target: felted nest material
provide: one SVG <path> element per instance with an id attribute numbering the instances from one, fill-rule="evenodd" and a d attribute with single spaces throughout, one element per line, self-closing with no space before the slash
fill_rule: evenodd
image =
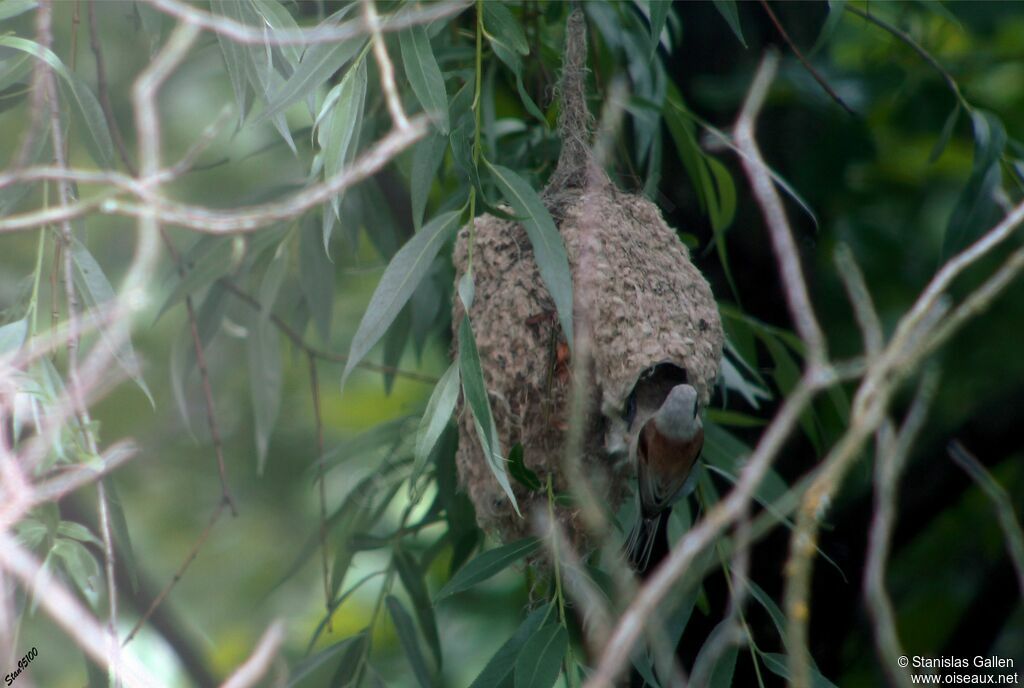
<path id="1" fill-rule="evenodd" d="M 586 356 L 587 382 L 580 465 L 591 486 L 612 510 L 619 507 L 634 468 L 627 459 L 628 436 L 623 414 L 627 399 L 642 372 L 665 361 L 682 367 L 704 405 L 709 401 L 718 372 L 724 339 L 719 314 L 709 285 L 691 261 L 688 251 L 649 199 L 619 191 L 590 160 L 589 148 L 565 134 L 565 117 L 582 118 L 582 82 L 567 85 L 572 60 L 576 58 L 575 76 L 583 74 L 582 57 L 567 46 L 563 88 L 576 89 L 580 99 L 561 120 L 563 156 L 543 196 L 565 242 L 572 275 L 577 355 Z M 553 302 L 540 275 L 525 228 L 515 222 L 484 214 L 474 220 L 472 263 L 475 292 L 470 314 L 498 434 L 504 452 L 521 443 L 525 463 L 545 485 L 550 475 L 556 492 L 571 492 L 564 470 L 574 372 Z M 479 526 L 508 542 L 537 532 L 531 518 L 538 508 L 548 509 L 546 490 L 531 491 L 511 479 L 523 517 L 518 516 L 485 459 L 470 410 L 460 400 L 457 466 L 460 479 L 475 506 Z M 589 547 L 579 507 L 555 503 L 555 517 L 579 551 Z M 466 225 L 458 234 L 454 254 L 456 285 L 467 269 L 470 229 Z M 582 15 L 571 15 L 568 35 L 573 35 L 582 36 Z M 457 297 L 452 310 L 456 339 L 464 311 Z"/>
<path id="2" fill-rule="evenodd" d="M 691 261 L 687 250 L 648 199 L 620 192 L 609 183 L 583 192 L 561 207 L 559 229 L 567 249 L 576 295 L 577 322 L 585 309 L 589 339 L 591 394 L 581 459 L 584 472 L 613 509 L 621 503 L 632 468 L 625 459 L 626 429 L 621 413 L 640 374 L 658 363 L 670 362 L 685 370 L 703 405 L 708 402 L 717 376 L 724 338 L 718 312 L 709 285 Z M 567 350 L 552 300 L 540 276 L 525 229 L 518 223 L 486 215 L 476 218 L 473 252 L 474 300 L 470 313 L 495 421 L 503 449 L 522 443 L 525 464 L 545 482 L 550 473 L 556 493 L 568 490 L 563 469 L 572 392 L 571 365 L 565 358 Z M 457 461 L 460 479 L 474 504 L 480 526 L 509 542 L 531 533 L 530 519 L 518 517 L 487 463 L 468 409 L 460 411 L 460 438 Z M 556 506 L 556 518 L 578 546 L 583 541 L 577 508 Z M 544 491 L 530 492 L 513 480 L 513 489 L 525 517 L 547 501 Z M 465 273 L 470 232 L 467 226 L 459 232 L 455 250 L 456 281 Z M 452 314 L 456 329 L 464 313 L 458 298 Z M 587 274 L 580 274 L 581 254 L 586 256 Z"/>

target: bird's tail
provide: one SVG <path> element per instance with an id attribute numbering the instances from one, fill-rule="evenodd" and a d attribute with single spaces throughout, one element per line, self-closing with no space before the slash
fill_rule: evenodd
<path id="1" fill-rule="evenodd" d="M 659 514 L 650 518 L 638 516 L 626 541 L 624 548 L 627 557 L 633 569 L 639 573 L 645 573 L 651 565 L 652 554 L 655 550 L 659 540 L 664 541 L 663 546 L 657 548 L 659 552 L 655 565 L 664 555 L 663 549 L 667 549 L 667 524 L 671 509 L 666 509 Z"/>

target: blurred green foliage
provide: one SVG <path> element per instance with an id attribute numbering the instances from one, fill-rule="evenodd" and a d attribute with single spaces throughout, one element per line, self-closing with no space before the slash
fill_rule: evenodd
<path id="1" fill-rule="evenodd" d="M 142 452 L 113 477 L 132 544 L 119 537 L 120 561 L 133 561 L 139 589 L 121 575 L 122 639 L 192 550 L 222 498 L 185 301 L 194 302 L 238 517 L 222 516 L 151 624 L 126 647 L 171 685 L 207 684 L 240 664 L 272 618 L 286 619 L 289 679 L 299 685 L 553 685 L 580 685 L 578 667 L 590 664 L 559 588 L 517 565 L 537 542 L 487 542 L 456 483 L 451 408 L 461 387 L 481 424 L 481 441 L 496 443 L 470 359 L 449 368 L 453 294 L 450 240 L 457 225 L 506 201 L 528 222 L 546 282 L 564 311 L 572 302 L 563 249 L 536 198 L 558 155 L 556 84 L 568 4 L 488 1 L 386 38 L 406 112 L 428 112 L 432 132 L 381 172 L 319 208 L 238 239 L 168 228 L 186 269 L 182 277 L 169 254 L 149 287 L 147 313 L 131 339 L 152 404 L 140 385 L 120 384 L 91 409 L 102 444 L 133 436 Z M 888 328 L 946 258 L 972 241 L 1024 195 L 1024 5 L 1015 2 L 772 4 L 788 33 L 855 115 L 848 115 L 815 82 L 756 3 L 641 2 L 584 3 L 591 39 L 589 87 L 595 115 L 619 78 L 629 85 L 609 171 L 622 187 L 646 194 L 659 204 L 714 285 L 729 340 L 721 390 L 711 410 L 701 493 L 706 510 L 728 486 L 768 418 L 800 374 L 801 346 L 790 330 L 768 241 L 736 160 L 717 132 L 729 130 L 763 49 L 773 46 L 787 54 L 757 131 L 767 160 L 788 192 L 789 210 L 830 347 L 839 356 L 858 355 L 862 344 L 833 265 L 836 245 L 850 246 Z M 958 435 L 985 461 L 1020 513 L 1024 488 L 1017 432 L 1024 389 L 1016 327 L 1024 318 L 1024 292 L 1017 286 L 934 357 L 943 384 L 904 481 L 889 584 L 907 652 L 925 655 L 998 654 L 1023 662 L 1024 614 L 992 503 L 945 456 L 945 442 Z M 365 38 L 308 46 L 242 45 L 207 31 L 165 85 L 159 98 L 164 163 L 178 160 L 227 106 L 231 113 L 191 170 L 162 187 L 169 198 L 221 209 L 272 201 L 337 173 L 392 128 L 376 62 Z M 837 565 L 816 567 L 812 651 L 821 673 L 837 686 L 874 686 L 883 681 L 866 615 L 858 603 L 871 475 L 865 460 L 838 496 L 821 549 Z M 95 103 L 99 85 L 88 37 L 87 2 L 55 2 L 53 56 L 58 60 L 70 166 L 122 168 Z M 106 609 L 92 492 L 85 490 L 32 514 L 18 533 L 102 615 Z M 114 116 L 134 152 L 131 85 L 170 33 L 175 20 L 143 2 L 96 3 L 95 14 Z M 784 526 L 754 552 L 750 642 L 720 659 L 716 685 L 773 685 L 785 668 L 776 603 L 787 531 Z M 52 229 L 4 234 L 0 286 L 2 321 L 42 335 L 62 298 Z M 10 167 L 32 118 L 33 3 L 3 0 L 0 11 L 0 152 Z M 757 499 L 771 505 L 824 454 L 846 426 L 848 389 L 819 398 Z M 712 551 L 669 606 L 669 631 L 692 660 L 725 607 L 717 594 L 727 561 Z M 81 686 L 86 673 L 78 651 L 21 591 L 18 649 L 40 648 L 31 670 L 40 686 Z M 135 227 L 129 219 L 95 212 L 75 224 L 75 238 L 107 278 L 78 285 L 83 297 L 103 302 L 130 262 Z M 355 20 L 363 10 L 346 2 L 212 1 L 201 9 L 274 32 L 294 26 Z M 0 218 L 56 203 L 53 183 L 0 188 Z M 55 442 L 44 470 L 89 460 L 80 430 L 69 425 Z M 58 393 L 65 355 L 28 370 L 43 409 Z M 319 465 L 326 497 L 327 576 L 320 565 Z M 964 294 L 999 264 L 999 255 L 973 269 L 957 287 Z M 32 153 L 39 164 L 52 159 L 45 133 Z M 310 353 L 317 364 L 318 400 L 310 394 Z M 404 12 L 406 3 L 381 2 L 381 14 Z M 226 277 L 254 301 L 250 304 L 217 280 Z M 82 184 L 81 198 L 94 198 L 105 189 Z M 685 514 L 672 524 L 677 537 L 690 523 Z M 989 621 L 972 610 L 999 608 Z M 317 405 L 325 439 L 318 448 Z"/>

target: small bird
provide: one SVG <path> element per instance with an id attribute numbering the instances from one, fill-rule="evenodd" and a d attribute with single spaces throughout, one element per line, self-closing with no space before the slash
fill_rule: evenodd
<path id="1" fill-rule="evenodd" d="M 692 470 L 701 454 L 704 438 L 697 390 L 686 382 L 686 372 L 675 365 L 662 363 L 648 370 L 638 381 L 627 403 L 627 421 L 630 427 L 630 458 L 635 457 L 638 484 L 639 512 L 625 547 L 628 558 L 637 572 L 644 573 L 651 567 L 652 552 L 658 547 L 659 559 L 668 550 L 667 527 L 672 505 L 691 490 L 696 474 Z"/>

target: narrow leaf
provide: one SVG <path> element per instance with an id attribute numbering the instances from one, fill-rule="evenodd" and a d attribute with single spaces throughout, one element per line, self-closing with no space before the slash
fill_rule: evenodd
<path id="1" fill-rule="evenodd" d="M 491 658 L 469 688 L 492 688 L 496 686 L 502 686 L 512 677 L 517 659 L 526 641 L 533 636 L 546 618 L 550 611 L 550 607 L 541 607 L 529 614 L 512 636 L 499 649 Z"/>
<path id="2" fill-rule="evenodd" d="M 365 313 L 352 340 L 348 359 L 341 381 L 342 389 L 351 372 L 383 335 L 402 309 L 428 270 L 441 247 L 458 223 L 461 211 L 450 211 L 439 216 L 425 226 L 408 241 L 392 258 L 371 298 Z"/>
<path id="3" fill-rule="evenodd" d="M 85 246 L 77 238 L 73 238 L 71 250 L 74 269 L 73 274 L 75 286 L 90 309 L 96 309 L 103 305 L 113 303 L 115 298 L 114 291 L 98 263 Z M 100 339 L 111 348 L 119 365 L 145 394 L 151 405 L 155 407 L 155 402 L 141 373 L 141 369 L 130 339 L 127 335 L 120 344 L 115 346 L 113 341 L 107 336 L 105 328 L 100 329 Z"/>
<path id="4" fill-rule="evenodd" d="M 420 648 L 414 625 L 411 618 L 399 600 L 392 595 L 388 595 L 386 599 L 388 610 L 398 635 L 401 644 L 415 676 L 421 688 L 431 688 L 430 674 Z"/>
<path id="5" fill-rule="evenodd" d="M 324 664 L 347 649 L 360 642 L 365 638 L 365 634 L 361 633 L 342 640 L 308 657 L 294 667 L 290 675 L 287 688 L 293 688 L 299 685 Z"/>
<path id="6" fill-rule="evenodd" d="M 458 354 L 463 393 L 473 415 L 474 423 L 481 446 L 489 467 L 518 514 L 518 505 L 508 477 L 507 471 L 501 453 L 500 441 L 498 437 L 483 376 L 479 355 L 468 314 L 463 318 L 459 331 Z"/>
<path id="7" fill-rule="evenodd" d="M 460 569 L 437 594 L 434 599 L 435 603 L 450 596 L 467 590 L 481 582 L 492 577 L 512 564 L 522 559 L 537 549 L 540 541 L 534 537 L 528 537 L 512 543 L 483 552 Z"/>
<path id="8" fill-rule="evenodd" d="M 327 345 L 330 341 L 331 322 L 333 313 L 334 287 L 334 270 L 320 243 L 320 229 L 315 221 L 315 215 L 309 214 L 302 223 L 300 241 L 300 283 L 304 297 L 322 341 Z"/>
<path id="9" fill-rule="evenodd" d="M 727 22 L 741 44 L 746 48 L 747 45 L 743 36 L 738 14 L 737 3 L 733 0 L 713 0 L 714 4 L 716 8 Z"/>
<path id="10" fill-rule="evenodd" d="M 565 246 L 555 224 L 540 197 L 525 180 L 511 170 L 488 162 L 499 189 L 520 218 L 527 232 L 534 250 L 534 255 L 542 278 L 556 306 L 563 332 L 570 348 L 574 348 L 573 323 L 573 298 L 571 273 Z"/>
<path id="11" fill-rule="evenodd" d="M 426 465 L 428 459 L 449 421 L 456 406 L 460 385 L 458 361 L 452 363 L 435 387 L 429 399 L 417 430 L 414 457 L 414 465 L 410 481 L 411 485 L 415 486 Z M 416 495 L 420 492 L 414 488 Z"/>
<path id="12" fill-rule="evenodd" d="M 270 95 L 263 113 L 255 119 L 254 123 L 265 121 L 284 111 L 293 104 L 299 101 L 324 83 L 350 60 L 357 55 L 364 45 L 366 38 L 358 37 L 338 43 L 321 43 L 310 46 L 303 56 L 301 61 L 291 76 L 281 85 L 280 89 Z"/>
<path id="13" fill-rule="evenodd" d="M 483 6 L 483 20 L 484 28 L 492 42 L 497 42 L 508 49 L 525 56 L 529 53 L 529 44 L 521 26 L 504 3 L 500 2 L 485 2 Z"/>
<path id="14" fill-rule="evenodd" d="M 552 688 L 561 670 L 562 661 L 568 646 L 568 635 L 566 629 L 560 625 L 553 624 L 540 628 L 524 645 L 515 664 L 515 688 Z"/>
<path id="15" fill-rule="evenodd" d="M 251 397 L 253 406 L 257 453 L 257 470 L 261 475 L 265 464 L 269 442 L 280 408 L 282 381 L 280 338 L 269 317 L 284 275 L 287 263 L 287 251 L 281 250 L 270 263 L 264 276 L 259 291 L 260 310 L 250 315 L 247 343 Z"/>
<path id="16" fill-rule="evenodd" d="M 449 129 L 448 110 L 448 101 L 443 76 L 431 48 L 427 30 L 423 25 L 417 25 L 399 33 L 401 54 L 407 78 L 414 93 L 428 115 L 441 134 L 447 134 Z"/>
<path id="17" fill-rule="evenodd" d="M 8 47 L 28 53 L 43 61 L 53 69 L 67 88 L 75 107 L 75 111 L 80 118 L 89 134 L 85 141 L 90 153 L 98 165 L 105 168 L 112 168 L 114 159 L 112 139 L 101 107 L 96 97 L 88 86 L 73 72 L 68 69 L 55 53 L 33 41 L 11 36 L 0 36 L 0 46 Z"/>
<path id="18" fill-rule="evenodd" d="M 440 642 L 434 612 L 424 579 L 426 572 L 419 567 L 411 554 L 404 550 L 396 549 L 394 556 L 394 565 L 405 588 L 409 595 L 422 632 L 439 668 L 442 664 L 442 658 Z"/>
<path id="19" fill-rule="evenodd" d="M 413 155 L 412 167 L 410 177 L 410 192 L 413 221 L 416 232 L 420 230 L 425 211 L 430 190 L 434 182 L 444 157 L 447 146 L 447 139 L 439 134 L 426 138 L 416 145 Z"/>

